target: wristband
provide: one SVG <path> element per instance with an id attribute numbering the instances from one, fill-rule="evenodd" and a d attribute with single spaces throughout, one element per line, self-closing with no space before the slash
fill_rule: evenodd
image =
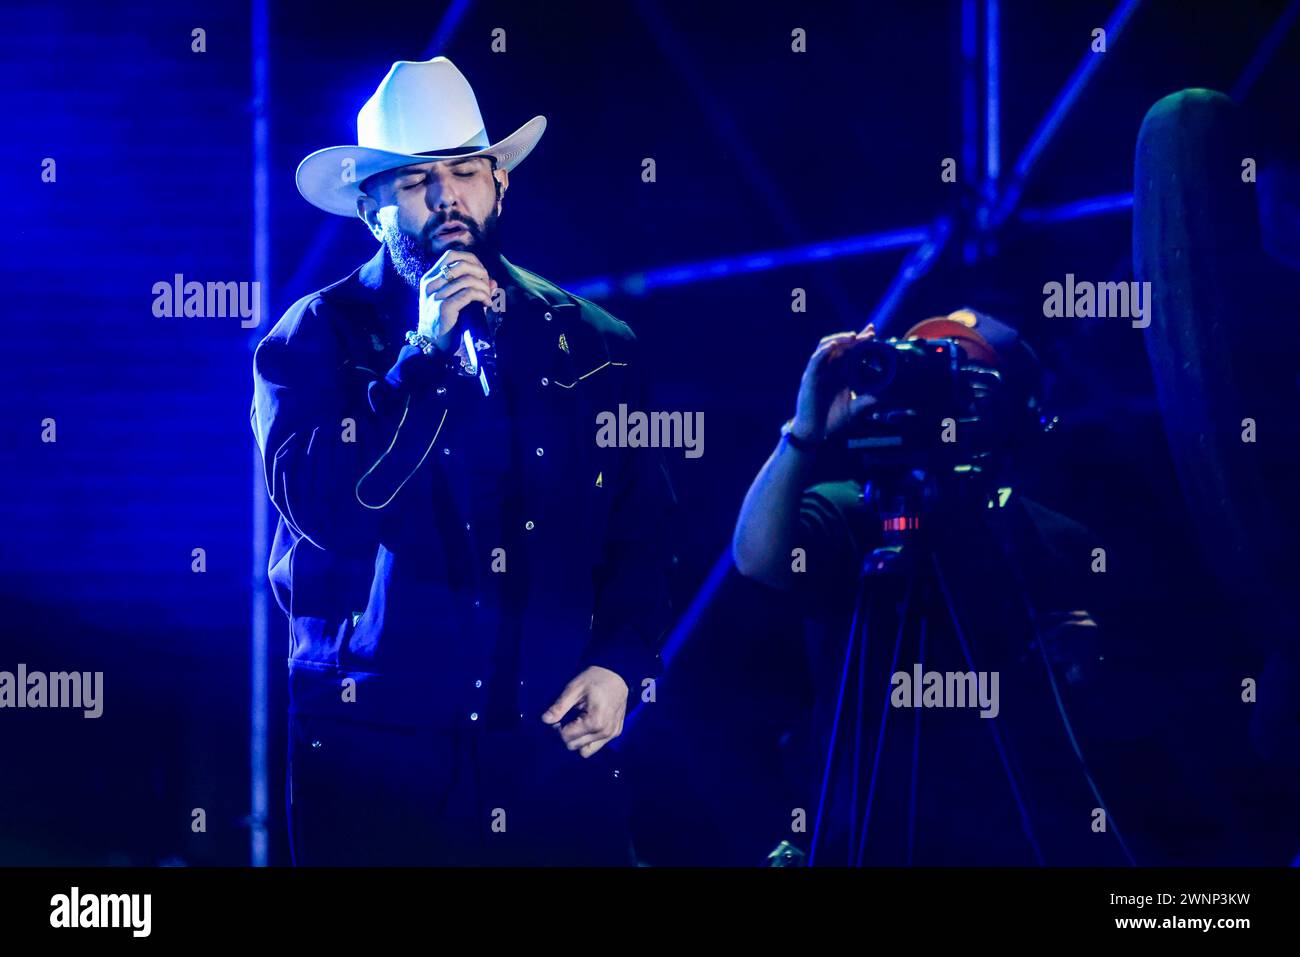
<path id="1" fill-rule="evenodd" d="M 429 355 L 436 351 L 436 346 L 430 338 L 414 331 L 408 331 L 405 335 L 405 339 L 407 343 L 420 349 L 424 354 Z"/>
<path id="2" fill-rule="evenodd" d="M 795 450 L 809 454 L 817 452 L 824 443 L 824 439 L 815 440 L 802 438 L 793 433 L 793 419 L 782 426 L 781 433 L 782 438 Z"/>

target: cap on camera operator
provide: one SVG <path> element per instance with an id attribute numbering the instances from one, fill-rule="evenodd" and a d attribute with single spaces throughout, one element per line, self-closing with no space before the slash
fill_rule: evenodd
<path id="1" fill-rule="evenodd" d="M 885 537 L 861 458 L 846 453 L 843 435 L 851 424 L 885 408 L 884 395 L 857 394 L 846 381 L 853 357 L 883 344 L 870 325 L 863 333 L 842 332 L 821 339 L 803 371 L 794 414 L 746 495 L 733 536 L 733 559 L 742 575 L 794 595 L 803 614 L 813 702 L 797 777 L 808 820 L 807 832 L 793 840 L 809 850 L 836 713 L 841 712 L 816 864 L 1122 864 L 1121 847 L 1095 828 L 1097 801 L 1061 716 L 1066 706 L 1077 734 L 1098 694 L 1099 632 L 1090 613 L 1096 579 L 1089 567 L 1097 541 L 1082 526 L 1005 488 L 978 481 L 954 483 L 917 513 L 925 534 L 908 551 L 923 574 L 905 587 L 897 577 L 863 575 L 864 565 Z M 1038 361 L 1009 326 L 965 310 L 919 324 L 904 339 L 955 339 L 969 361 L 990 363 L 1022 389 Z M 988 673 L 1000 678 L 1000 703 L 984 713 L 931 702 L 904 710 L 890 692 L 894 677 L 916 665 L 928 673 Z M 865 637 L 865 656 L 850 669 L 849 633 L 857 627 Z M 862 707 L 842 711 L 855 686 L 862 690 Z M 1012 440 L 996 456 L 1002 466 L 1011 461 Z M 866 840 L 861 838 L 866 806 L 871 808 Z M 940 572 L 931 578 L 931 555 Z"/>

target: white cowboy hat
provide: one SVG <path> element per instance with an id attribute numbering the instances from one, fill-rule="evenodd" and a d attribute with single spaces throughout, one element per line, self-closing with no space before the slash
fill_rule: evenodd
<path id="1" fill-rule="evenodd" d="M 530 153 L 546 128 L 546 117 L 537 115 L 507 137 L 493 144 L 487 135 L 474 92 L 464 76 L 447 57 L 440 56 L 424 62 L 397 61 L 357 115 L 358 145 L 323 148 L 307 156 L 297 168 L 296 185 L 305 199 L 327 212 L 347 216 L 357 215 L 356 202 L 362 181 L 378 172 L 433 160 L 482 155 L 495 157 L 499 166 L 509 171 Z"/>

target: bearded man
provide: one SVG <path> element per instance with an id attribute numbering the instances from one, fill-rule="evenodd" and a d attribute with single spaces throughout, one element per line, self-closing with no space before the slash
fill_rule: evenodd
<path id="1" fill-rule="evenodd" d="M 665 532 L 675 499 L 658 449 L 601 447 L 596 441 L 596 416 L 621 404 L 644 409 L 645 379 L 632 330 L 597 306 L 504 259 L 497 231 L 513 169 L 531 152 L 547 125 L 539 115 L 497 144 L 489 141 L 470 83 L 447 58 L 428 62 L 396 62 L 358 116 L 358 144 L 315 151 L 298 167 L 297 186 L 307 201 L 332 214 L 360 217 L 381 244 L 373 258 L 345 279 L 295 302 L 255 351 L 252 425 L 264 460 L 267 489 L 279 515 L 269 572 L 276 599 L 289 617 L 290 722 L 288 800 L 292 852 L 297 864 L 625 864 L 633 861 L 625 820 L 627 781 L 609 744 L 654 674 L 670 613 L 668 574 L 673 559 Z"/>

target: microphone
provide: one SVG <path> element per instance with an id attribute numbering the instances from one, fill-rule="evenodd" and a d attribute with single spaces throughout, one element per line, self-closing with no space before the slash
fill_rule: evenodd
<path id="1" fill-rule="evenodd" d="M 480 361 L 478 345 L 482 343 L 485 352 L 491 348 L 487 334 L 488 324 L 485 306 L 477 302 L 471 302 L 462 309 L 458 317 L 458 325 L 462 327 L 461 342 L 466 358 L 464 363 L 467 375 L 478 377 L 485 396 L 491 394 L 485 363 Z"/>
<path id="2" fill-rule="evenodd" d="M 481 342 L 486 346 L 489 341 L 487 334 L 488 325 L 485 306 L 477 302 L 470 302 L 459 312 L 457 324 L 461 331 L 459 337 L 460 345 L 455 352 L 461 356 L 461 374 L 478 378 L 485 397 L 491 393 L 486 370 L 479 359 L 476 343 Z M 422 334 L 432 337 L 438 326 L 438 301 L 433 298 L 432 282 L 440 277 L 438 268 L 430 268 L 420 280 L 419 313 L 419 329 Z"/>

